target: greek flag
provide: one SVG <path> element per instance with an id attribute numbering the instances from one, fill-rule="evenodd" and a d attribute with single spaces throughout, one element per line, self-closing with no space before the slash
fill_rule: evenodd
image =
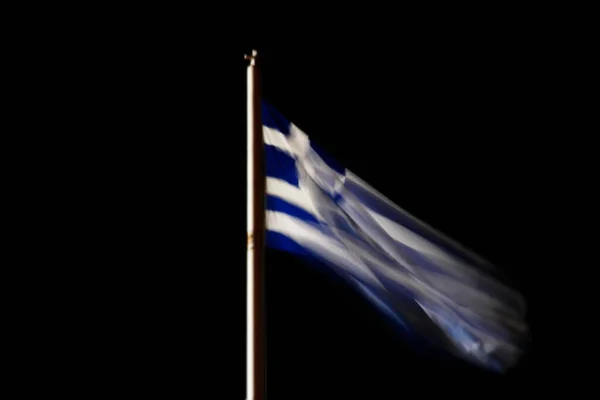
<path id="1" fill-rule="evenodd" d="M 378 308 L 394 320 L 407 332 L 490 370 L 502 371 L 514 365 L 522 352 L 519 344 L 527 333 L 524 300 L 519 294 L 492 277 L 493 268 L 489 263 L 410 215 L 331 158 L 309 139 L 307 135 L 268 104 L 262 103 L 262 118 L 265 149 L 267 246 L 318 259 L 349 282 Z"/>

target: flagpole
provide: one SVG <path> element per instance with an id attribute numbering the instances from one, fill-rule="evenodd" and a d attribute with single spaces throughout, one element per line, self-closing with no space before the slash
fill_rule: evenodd
<path id="1" fill-rule="evenodd" d="M 247 70 L 247 138 L 248 149 L 247 157 L 247 284 L 247 400 L 265 400 L 266 396 L 265 388 L 266 384 L 265 318 L 264 290 L 265 284 L 263 265 L 265 221 L 265 177 L 263 161 L 263 140 L 261 116 L 261 100 L 259 90 L 259 74 L 256 65 L 257 51 L 253 50 L 250 56 L 246 55 L 245 59 L 250 61 Z"/>

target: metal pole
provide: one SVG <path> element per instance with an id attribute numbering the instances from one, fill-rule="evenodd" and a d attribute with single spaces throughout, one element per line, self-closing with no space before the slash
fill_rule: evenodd
<path id="1" fill-rule="evenodd" d="M 266 372 L 264 288 L 265 284 L 263 264 L 265 220 L 265 185 L 263 135 L 261 116 L 261 100 L 259 90 L 259 77 L 256 61 L 257 51 L 253 50 L 251 55 L 244 58 L 250 61 L 247 70 L 247 141 L 248 145 L 247 162 L 247 311 L 247 400 L 265 400 Z"/>

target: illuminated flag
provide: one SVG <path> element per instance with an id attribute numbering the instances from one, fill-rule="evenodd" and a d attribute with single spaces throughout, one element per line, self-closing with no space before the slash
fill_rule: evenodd
<path id="1" fill-rule="evenodd" d="M 519 294 L 492 277 L 489 263 L 409 214 L 334 160 L 310 141 L 309 137 L 296 126 L 288 121 L 271 106 L 262 102 L 262 121 L 265 150 L 264 159 L 266 178 L 266 246 L 318 259 L 340 275 L 411 335 L 424 338 L 433 344 L 488 369 L 502 371 L 515 364 L 521 353 L 520 343 L 527 333 L 524 301 Z M 401 181 L 402 171 L 394 171 L 397 180 Z"/>

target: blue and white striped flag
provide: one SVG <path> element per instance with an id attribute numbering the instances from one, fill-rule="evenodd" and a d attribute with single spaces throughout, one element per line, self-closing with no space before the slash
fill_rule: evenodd
<path id="1" fill-rule="evenodd" d="M 410 215 L 349 171 L 339 165 L 311 142 L 306 134 L 279 114 L 274 108 L 263 102 L 262 115 L 265 149 L 267 246 L 319 259 L 353 285 L 381 310 L 395 320 L 407 331 L 490 370 L 502 371 L 515 364 L 521 353 L 519 344 L 527 332 L 524 301 L 520 295 L 491 277 L 489 263 Z"/>

